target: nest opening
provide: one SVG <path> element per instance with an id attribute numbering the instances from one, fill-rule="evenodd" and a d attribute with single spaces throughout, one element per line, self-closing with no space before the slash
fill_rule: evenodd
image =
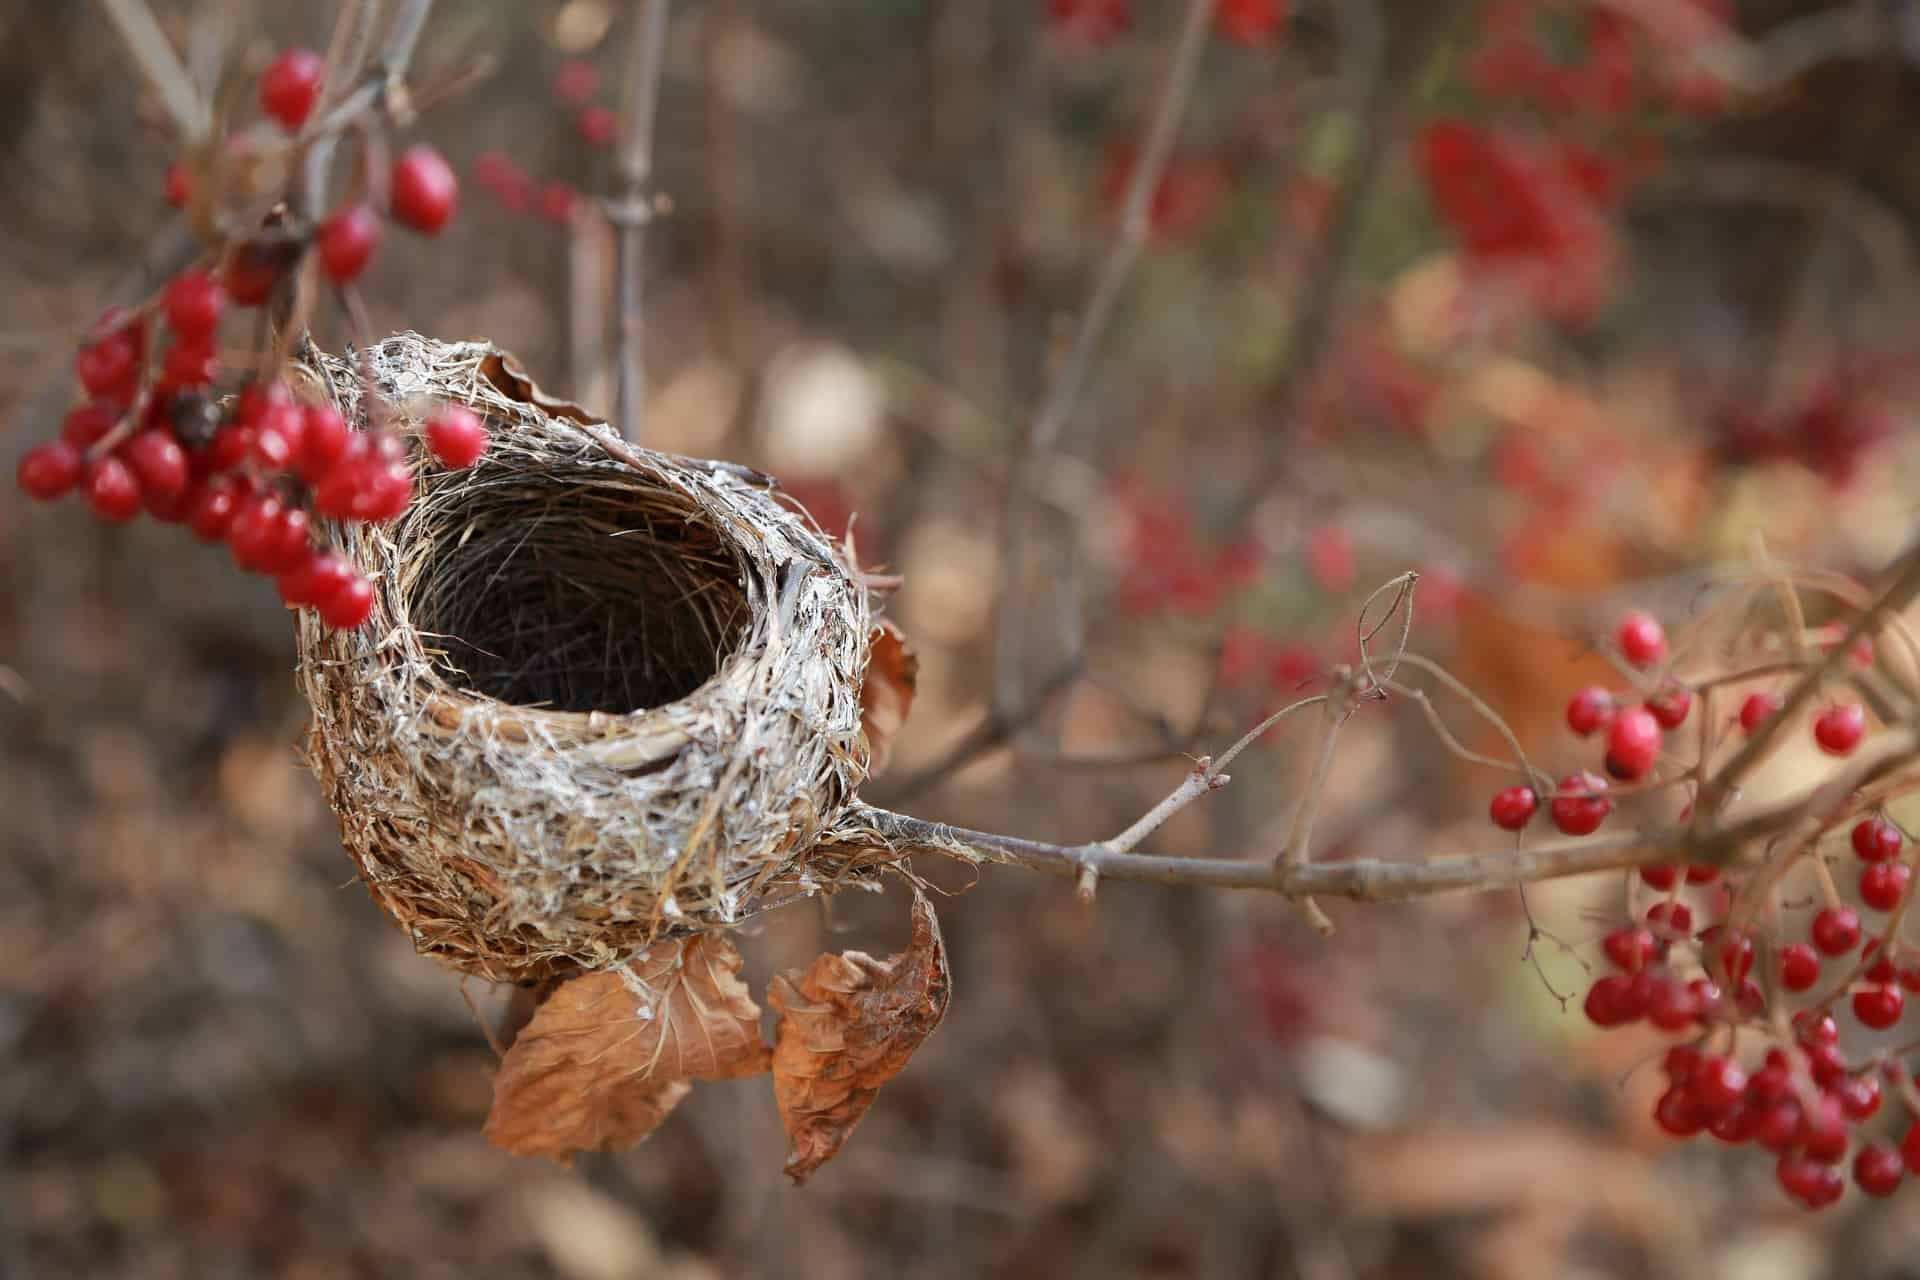
<path id="1" fill-rule="evenodd" d="M 424 510 L 440 550 L 430 569 L 411 584 L 409 610 L 449 683 L 499 702 L 571 712 L 635 713 L 683 699 L 711 679 L 741 643 L 751 616 L 735 555 L 697 509 L 673 492 L 584 471 L 561 485 L 479 481 L 450 488 Z"/>

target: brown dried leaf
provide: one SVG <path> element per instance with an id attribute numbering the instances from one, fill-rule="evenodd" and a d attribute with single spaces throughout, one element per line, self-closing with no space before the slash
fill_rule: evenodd
<path id="1" fill-rule="evenodd" d="M 890 621 L 882 618 L 873 633 L 869 662 L 862 687 L 862 728 L 868 742 L 870 755 L 869 776 L 879 775 L 890 761 L 893 737 L 910 712 L 917 681 L 918 659 L 900 628 Z"/>
<path id="2" fill-rule="evenodd" d="M 643 1141 L 690 1090 L 689 1079 L 730 1079 L 766 1071 L 770 1053 L 758 1034 L 760 1012 L 738 974 L 742 959 L 727 938 L 705 934 L 657 944 L 630 963 L 628 973 L 600 972 L 564 981 L 537 1009 L 501 1061 L 485 1131 L 491 1142 L 518 1155 L 545 1155 L 564 1165 L 578 1151 L 621 1149 Z"/>
<path id="3" fill-rule="evenodd" d="M 496 352 L 487 356 L 481 363 L 480 372 L 493 386 L 510 399 L 534 405 L 554 417 L 562 417 L 587 426 L 605 425 L 606 420 L 591 413 L 579 405 L 544 392 L 529 376 L 515 357 L 505 352 Z"/>
<path id="4" fill-rule="evenodd" d="M 915 889 L 912 938 L 906 950 L 881 962 L 861 952 L 820 955 L 804 975 L 796 971 L 774 978 L 768 989 L 768 1002 L 783 1015 L 777 1029 L 772 1064 L 776 1100 L 793 1147 L 785 1172 L 800 1183 L 836 1154 L 884 1084 L 898 1073 L 944 1017 L 950 993 L 950 974 L 937 920 L 926 895 Z"/>

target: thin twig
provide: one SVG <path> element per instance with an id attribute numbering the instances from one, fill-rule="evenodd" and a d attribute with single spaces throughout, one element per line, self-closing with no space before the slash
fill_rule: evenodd
<path id="1" fill-rule="evenodd" d="M 190 147 L 203 143 L 211 132 L 211 112 L 177 53 L 143 0 L 100 0 L 140 74 L 168 114 L 183 144 Z"/>
<path id="2" fill-rule="evenodd" d="M 645 0 L 630 43 L 626 74 L 624 116 L 616 154 L 617 192 L 606 201 L 607 216 L 616 228 L 616 301 L 619 362 L 616 377 L 616 423 L 624 440 L 640 443 L 645 386 L 642 258 L 646 226 L 653 214 L 646 187 L 652 173 L 654 128 L 669 15 L 669 0 Z"/>

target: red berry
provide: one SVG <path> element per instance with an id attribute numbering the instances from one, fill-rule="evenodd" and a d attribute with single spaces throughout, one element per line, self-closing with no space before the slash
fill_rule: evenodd
<path id="1" fill-rule="evenodd" d="M 1590 772 L 1563 777 L 1549 808 L 1556 827 L 1563 833 L 1572 836 L 1584 836 L 1597 830 L 1611 809 L 1611 802 L 1604 794 L 1607 788 L 1606 780 Z"/>
<path id="2" fill-rule="evenodd" d="M 366 579 L 354 576 L 319 603 L 319 611 L 322 621 L 328 626 L 337 630 L 352 629 L 365 623 L 371 614 L 373 602 L 373 587 Z"/>
<path id="3" fill-rule="evenodd" d="M 287 604 L 299 606 L 316 606 L 349 584 L 356 577 L 351 565 L 338 554 L 317 552 L 310 555 L 305 562 L 290 572 L 282 574 L 277 581 L 279 593 Z"/>
<path id="4" fill-rule="evenodd" d="M 1677 1138 L 1688 1138 L 1698 1133 L 1705 1127 L 1706 1119 L 1688 1089 L 1681 1086 L 1674 1086 L 1665 1091 L 1656 1103 L 1654 1115 L 1657 1124 L 1667 1133 Z"/>
<path id="5" fill-rule="evenodd" d="M 117 421 L 118 414 L 111 405 L 96 400 L 78 406 L 71 410 L 63 420 L 59 438 L 78 449 L 84 450 L 109 433 Z"/>
<path id="6" fill-rule="evenodd" d="M 225 472 L 240 466 L 252 455 L 256 431 L 250 426 L 234 423 L 220 429 L 214 437 L 205 454 L 207 469 L 213 472 Z"/>
<path id="7" fill-rule="evenodd" d="M 301 450 L 298 462 L 300 474 L 310 482 L 316 482 L 327 475 L 347 452 L 352 434 L 341 414 L 331 406 L 312 405 L 305 408 Z"/>
<path id="8" fill-rule="evenodd" d="M 1859 704 L 1841 703 L 1827 708 L 1815 719 L 1814 736 L 1819 747 L 1828 754 L 1842 756 L 1850 754 L 1862 739 L 1865 726 L 1865 711 Z"/>
<path id="9" fill-rule="evenodd" d="M 1784 705 L 1782 697 L 1769 692 L 1756 692 L 1748 695 L 1739 711 L 1739 721 L 1743 730 L 1750 734 Z"/>
<path id="10" fill-rule="evenodd" d="M 1710 864 L 1689 864 L 1685 869 L 1685 881 L 1690 884 L 1708 884 L 1718 880 L 1721 868 Z M 1683 822 L 1686 818 L 1688 813 L 1683 812 L 1680 817 Z"/>
<path id="11" fill-rule="evenodd" d="M 206 387 L 218 378 L 221 366 L 217 350 L 209 339 L 181 340 L 174 341 L 169 347 L 163 360 L 162 381 L 169 390 L 182 390 Z"/>
<path id="12" fill-rule="evenodd" d="M 1707 1129 L 1716 1139 L 1735 1145 L 1744 1143 L 1752 1139 L 1759 1125 L 1762 1113 L 1743 1105 L 1738 1105 L 1715 1117 Z"/>
<path id="13" fill-rule="evenodd" d="M 1763 1105 L 1752 1138 L 1762 1147 L 1777 1154 L 1790 1150 L 1798 1143 L 1802 1119 L 1802 1106 L 1788 1092 Z M 1785 1088 L 1791 1091 L 1790 1077 L 1786 1080 Z"/>
<path id="14" fill-rule="evenodd" d="M 1777 1180 L 1791 1197 L 1809 1209 L 1818 1209 L 1834 1203 L 1844 1193 L 1844 1179 L 1837 1168 L 1807 1156 L 1782 1156 L 1776 1167 Z"/>
<path id="15" fill-rule="evenodd" d="M 1608 1028 L 1626 1024 L 1641 1016 L 1643 1009 L 1641 1002 L 1634 997 L 1632 981 L 1623 975 L 1605 975 L 1594 982 L 1583 1003 L 1583 1009 L 1589 1020 L 1599 1027 Z"/>
<path id="16" fill-rule="evenodd" d="M 1650 887 L 1663 892 L 1673 889 L 1680 881 L 1680 868 L 1672 864 L 1653 864 L 1639 868 L 1639 875 L 1642 881 Z"/>
<path id="17" fill-rule="evenodd" d="M 563 225 L 572 222 L 578 202 L 578 193 L 569 183 L 554 180 L 542 187 L 538 199 L 538 210 L 542 217 L 551 222 Z"/>
<path id="18" fill-rule="evenodd" d="M 1587 736 L 1605 726 L 1611 719 L 1615 710 L 1615 701 L 1610 691 L 1598 686 L 1589 686 L 1576 693 L 1569 703 L 1566 714 L 1569 727 L 1578 736 Z"/>
<path id="19" fill-rule="evenodd" d="M 1608 748 L 1605 760 L 1608 771 L 1613 777 L 1626 781 L 1638 780 L 1651 771 L 1663 743 L 1663 737 L 1657 721 L 1651 712 L 1643 707 L 1632 707 L 1620 712 L 1615 718 L 1609 731 Z"/>
<path id="20" fill-rule="evenodd" d="M 1746 1071 L 1729 1058 L 1715 1056 L 1703 1058 L 1688 1080 L 1688 1088 L 1696 1103 L 1710 1116 L 1724 1114 L 1743 1101 L 1748 1082 Z"/>
<path id="21" fill-rule="evenodd" d="M 458 179 L 439 152 L 427 144 L 416 144 L 405 151 L 393 167 L 391 178 L 391 210 L 394 217 L 407 226 L 428 234 L 437 233 L 449 223 L 457 207 Z"/>
<path id="22" fill-rule="evenodd" d="M 1837 956 L 1845 954 L 1858 944 L 1861 934 L 1859 915 L 1850 906 L 1823 907 L 1811 921 L 1810 936 L 1814 946 L 1823 954 Z"/>
<path id="23" fill-rule="evenodd" d="M 206 542 L 218 542 L 224 539 L 242 499 L 242 490 L 229 476 L 215 476 L 190 490 L 185 502 L 183 512 L 185 522 L 197 537 Z"/>
<path id="24" fill-rule="evenodd" d="M 1251 46 L 1269 42 L 1286 20 L 1288 0 L 1220 0 L 1216 10 L 1216 18 L 1221 30 L 1238 43 Z"/>
<path id="25" fill-rule="evenodd" d="M 1847 1076 L 1835 1083 L 1830 1091 L 1838 1101 L 1849 1120 L 1857 1122 L 1870 1118 L 1879 1110 L 1882 1100 L 1882 1093 L 1878 1081 L 1871 1075 Z"/>
<path id="26" fill-rule="evenodd" d="M 166 202 L 177 209 L 184 209 L 191 201 L 193 193 L 193 180 L 191 172 L 184 164 L 176 161 L 169 166 L 164 181 L 164 191 Z"/>
<path id="27" fill-rule="evenodd" d="M 463 406 L 450 404 L 443 406 L 428 419 L 425 428 L 426 439 L 430 450 L 443 465 L 453 469 L 469 467 L 484 454 L 489 444 L 488 432 L 479 417 Z"/>
<path id="28" fill-rule="evenodd" d="M 1650 907 L 1646 914 L 1646 921 L 1657 936 L 1672 940 L 1683 939 L 1690 935 L 1692 920 L 1690 908 L 1684 903 L 1673 901 L 1661 901 Z"/>
<path id="29" fill-rule="evenodd" d="M 1603 949 L 1609 960 L 1617 967 L 1630 973 L 1638 970 L 1658 954 L 1659 944 L 1653 934 L 1645 928 L 1627 925 L 1609 932 L 1603 940 Z"/>
<path id="30" fill-rule="evenodd" d="M 1517 831 L 1525 827 L 1537 810 L 1538 802 L 1536 794 L 1530 787 L 1518 786 L 1502 790 L 1493 797 L 1490 806 L 1490 816 L 1495 825 L 1507 830 Z"/>
<path id="31" fill-rule="evenodd" d="M 1901 1148 L 1903 1158 L 1910 1173 L 1920 1176 L 1920 1123 L 1917 1123 L 1908 1129 L 1902 1141 Z"/>
<path id="32" fill-rule="evenodd" d="M 222 271 L 222 281 L 230 299 L 243 306 L 260 306 L 269 299 L 285 273 L 288 262 L 287 254 L 281 247 L 256 241 L 247 241 L 234 248 L 227 258 Z"/>
<path id="33" fill-rule="evenodd" d="M 1860 859 L 1872 863 L 1884 862 L 1896 858 L 1901 852 L 1903 840 L 1900 830 L 1889 822 L 1879 819 L 1864 819 L 1853 827 L 1850 838 L 1853 850 Z"/>
<path id="34" fill-rule="evenodd" d="M 1645 1014 L 1649 1021 L 1658 1028 L 1671 1031 L 1684 1030 L 1700 1019 L 1706 1005 L 1700 992 L 1669 975 L 1656 973 L 1648 985 Z"/>
<path id="35" fill-rule="evenodd" d="M 80 448 L 62 439 L 43 443 L 28 450 L 17 465 L 16 478 L 19 488 L 30 497 L 42 502 L 61 498 L 79 483 L 85 467 L 84 457 Z"/>
<path id="36" fill-rule="evenodd" d="M 554 89 L 556 96 L 569 105 L 579 106 L 591 99 L 597 90 L 599 80 L 598 71 L 592 63 L 581 59 L 570 59 L 562 64 L 555 76 Z"/>
<path id="37" fill-rule="evenodd" d="M 581 111 L 577 123 L 581 137 L 591 145 L 604 146 L 614 141 L 618 131 L 618 118 L 612 110 L 601 106 L 593 106 Z"/>
<path id="38" fill-rule="evenodd" d="M 1857 1019 L 1865 1026 L 1878 1030 L 1889 1028 L 1899 1021 L 1904 1009 L 1904 993 L 1898 985 L 1868 987 L 1853 994 L 1852 1007 Z"/>
<path id="39" fill-rule="evenodd" d="M 144 345 L 137 330 L 128 328 L 112 333 L 80 349 L 75 358 L 74 368 L 77 378 L 91 395 L 122 401 L 131 399 L 141 360 Z"/>
<path id="40" fill-rule="evenodd" d="M 1811 989 L 1817 982 L 1821 971 L 1819 957 L 1813 948 L 1803 943 L 1794 943 L 1783 948 L 1779 958 L 1781 984 L 1790 991 L 1801 992 Z"/>
<path id="41" fill-rule="evenodd" d="M 283 511 L 274 524 L 262 566 L 264 571 L 278 575 L 296 569 L 305 562 L 312 552 L 309 543 L 310 521 L 306 512 L 298 508 L 290 508 Z"/>
<path id="42" fill-rule="evenodd" d="M 190 340 L 208 340 L 217 328 L 226 304 L 225 290 L 211 273 L 203 270 L 193 270 L 181 273 L 170 282 L 164 294 L 164 308 L 169 328 L 180 338 Z"/>
<path id="43" fill-rule="evenodd" d="M 189 478 L 189 465 L 185 451 L 170 431 L 160 429 L 144 431 L 134 436 L 124 448 L 125 459 L 139 481 L 141 489 L 149 502 L 169 503 L 185 491 Z"/>
<path id="44" fill-rule="evenodd" d="M 1859 880 L 1859 891 L 1863 902 L 1869 907 L 1883 912 L 1893 910 L 1899 903 L 1911 879 L 1911 868 L 1905 862 L 1881 862 L 1871 864 L 1862 870 Z"/>
<path id="45" fill-rule="evenodd" d="M 1868 1143 L 1856 1155 L 1853 1165 L 1854 1181 L 1864 1191 L 1873 1196 L 1890 1196 L 1898 1187 L 1906 1171 L 1901 1153 L 1884 1144 Z"/>
<path id="46" fill-rule="evenodd" d="M 278 523 L 285 508 L 278 498 L 264 494 L 250 499 L 237 510 L 226 534 L 226 539 L 237 567 L 250 572 L 264 572 L 277 550 Z"/>
<path id="47" fill-rule="evenodd" d="M 323 268 L 328 277 L 337 283 L 347 283 L 362 273 L 379 245 L 383 229 L 381 218 L 370 205 L 361 202 L 337 210 L 322 223 L 316 241 Z"/>
<path id="48" fill-rule="evenodd" d="M 1836 1045 L 1839 1037 L 1838 1025 L 1831 1015 L 1811 1009 L 1804 1009 L 1794 1015 L 1792 1023 L 1797 1039 L 1802 1046 Z"/>
<path id="49" fill-rule="evenodd" d="M 1677 685 L 1669 685 L 1647 700 L 1647 707 L 1662 729 L 1677 729 L 1686 722 L 1688 712 L 1693 710 L 1693 694 Z"/>
<path id="50" fill-rule="evenodd" d="M 1698 1068 L 1704 1056 L 1693 1045 L 1676 1044 L 1669 1047 L 1663 1056 L 1662 1065 L 1663 1072 L 1672 1083 L 1685 1083 Z"/>
<path id="51" fill-rule="evenodd" d="M 1890 955 L 1881 954 L 1874 958 L 1862 974 L 1868 982 L 1889 984 L 1897 981 L 1897 973 L 1894 961 Z M 1881 944 L 1879 939 L 1870 939 L 1863 951 L 1863 957 L 1875 957 Z"/>
<path id="52" fill-rule="evenodd" d="M 91 509 L 99 519 L 112 523 L 123 523 L 134 518 L 141 510 L 141 494 L 138 482 L 133 472 L 121 458 L 111 455 L 92 462 L 86 467 L 84 479 L 87 500 Z"/>
<path id="53" fill-rule="evenodd" d="M 1620 623 L 1615 637 L 1623 655 L 1631 665 L 1641 668 L 1649 667 L 1661 661 L 1667 653 L 1667 643 L 1664 629 L 1657 620 L 1645 612 L 1636 611 L 1628 614 Z"/>
<path id="54" fill-rule="evenodd" d="M 289 130 L 297 130 L 306 120 L 319 98 L 324 61 L 317 53 L 304 48 L 292 48 L 282 52 L 263 72 L 259 86 L 259 97 L 263 111 Z"/>

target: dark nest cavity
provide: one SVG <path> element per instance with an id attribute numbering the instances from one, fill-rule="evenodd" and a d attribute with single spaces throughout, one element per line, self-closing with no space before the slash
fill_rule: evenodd
<path id="1" fill-rule="evenodd" d="M 597 469 L 560 469 L 541 479 L 484 465 L 424 504 L 420 516 L 430 526 L 416 534 L 439 551 L 409 590 L 409 613 L 449 683 L 500 702 L 562 711 L 628 714 L 681 700 L 708 681 L 740 643 L 750 617 L 738 563 L 707 521 L 680 495 Z"/>

